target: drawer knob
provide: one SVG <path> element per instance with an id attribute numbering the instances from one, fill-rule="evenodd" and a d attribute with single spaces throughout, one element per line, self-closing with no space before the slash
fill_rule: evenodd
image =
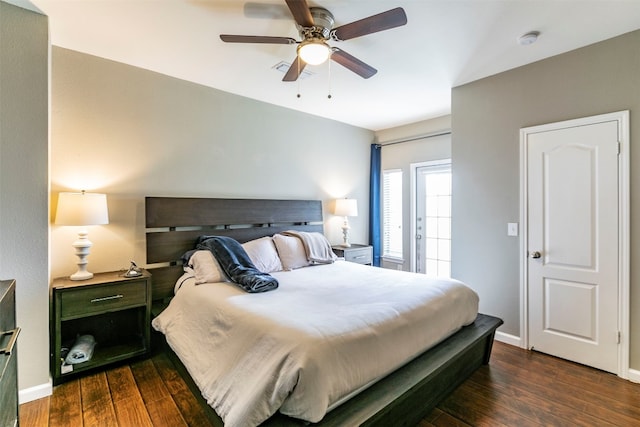
<path id="1" fill-rule="evenodd" d="M 119 299 L 125 297 L 121 294 L 117 294 L 119 295 L 114 295 L 105 297 L 97 298 L 90 300 L 91 303 L 97 303 L 110 300 Z"/>

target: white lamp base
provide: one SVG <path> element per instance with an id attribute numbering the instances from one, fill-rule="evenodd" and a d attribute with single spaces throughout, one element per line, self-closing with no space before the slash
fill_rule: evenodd
<path id="1" fill-rule="evenodd" d="M 78 271 L 70 276 L 70 279 L 75 281 L 86 280 L 93 277 L 93 273 L 87 271 L 87 265 L 88 263 L 87 258 L 90 252 L 90 248 L 92 247 L 92 242 L 88 238 L 88 233 L 86 229 L 83 229 L 78 232 L 78 240 L 75 241 L 72 246 L 76 249 L 76 254 L 79 259 L 77 263 L 78 267 Z"/>
<path id="2" fill-rule="evenodd" d="M 343 235 L 343 242 L 341 246 L 344 247 L 351 247 L 351 245 L 349 242 L 349 232 L 350 228 L 347 217 L 345 216 L 344 222 L 342 227 Z"/>
<path id="3" fill-rule="evenodd" d="M 70 280 L 77 281 L 85 280 L 90 279 L 93 277 L 93 273 L 86 271 L 82 271 L 79 269 L 78 271 L 70 276 Z"/>

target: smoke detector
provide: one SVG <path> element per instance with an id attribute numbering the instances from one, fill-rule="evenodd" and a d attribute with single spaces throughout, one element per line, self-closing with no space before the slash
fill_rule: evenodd
<path id="1" fill-rule="evenodd" d="M 518 43 L 521 45 L 528 45 L 532 44 L 536 42 L 540 34 L 540 32 L 536 31 L 532 31 L 525 34 L 524 34 L 518 38 Z"/>

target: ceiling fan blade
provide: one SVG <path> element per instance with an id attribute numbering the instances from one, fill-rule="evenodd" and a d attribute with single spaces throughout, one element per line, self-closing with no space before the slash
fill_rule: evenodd
<path id="1" fill-rule="evenodd" d="M 289 68 L 282 81 L 288 82 L 292 82 L 297 80 L 307 64 L 297 56 Z"/>
<path id="2" fill-rule="evenodd" d="M 301 26 L 306 27 L 310 27 L 314 26 L 314 21 L 307 3 L 306 0 L 286 0 L 287 5 L 289 8 L 296 22 Z"/>
<path id="3" fill-rule="evenodd" d="M 342 50 L 334 47 L 331 57 L 331 59 L 341 65 L 364 78 L 367 79 L 371 77 L 377 73 L 376 69 L 372 67 L 358 59 Z"/>
<path id="4" fill-rule="evenodd" d="M 276 44 L 296 44 L 297 42 L 295 39 L 287 37 L 260 36 L 239 35 L 235 35 L 221 34 L 220 39 L 225 42 L 236 43 L 253 43 Z"/>
<path id="5" fill-rule="evenodd" d="M 332 38 L 339 41 L 352 39 L 358 37 L 369 34 L 394 28 L 407 24 L 407 17 L 405 11 L 399 7 L 350 23 L 339 27 L 332 31 Z"/>

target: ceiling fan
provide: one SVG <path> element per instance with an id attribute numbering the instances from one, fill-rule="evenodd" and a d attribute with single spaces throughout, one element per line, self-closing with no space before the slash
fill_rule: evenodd
<path id="1" fill-rule="evenodd" d="M 285 75 L 282 81 L 296 81 L 307 64 L 316 65 L 323 63 L 329 58 L 348 69 L 366 79 L 376 74 L 377 70 L 341 49 L 329 46 L 328 41 L 342 41 L 401 26 L 407 24 L 407 18 L 403 9 L 399 7 L 347 24 L 334 28 L 334 17 L 328 10 L 318 7 L 309 7 L 306 0 L 285 0 L 287 5 L 293 16 L 300 34 L 301 42 L 289 37 L 238 35 L 220 34 L 221 41 L 232 43 L 296 44 L 298 44 L 296 58 Z"/>

